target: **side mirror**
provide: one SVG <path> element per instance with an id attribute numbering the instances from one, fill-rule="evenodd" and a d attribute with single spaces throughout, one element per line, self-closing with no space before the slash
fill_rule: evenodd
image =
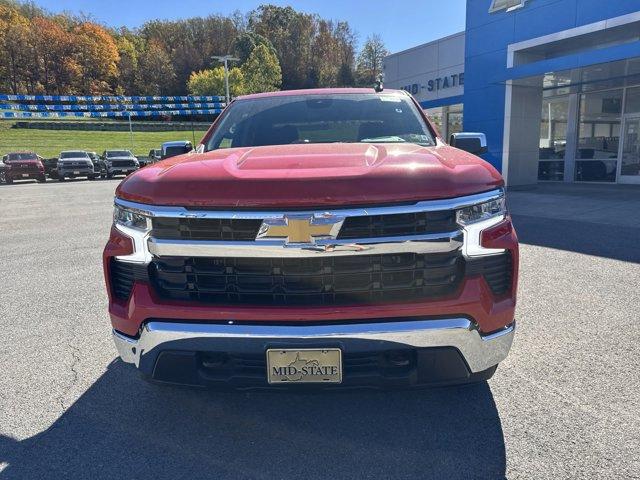
<path id="1" fill-rule="evenodd" d="M 484 133 L 474 133 L 463 132 L 459 133 L 453 133 L 450 137 L 450 146 L 466 151 L 472 154 L 479 155 L 486 153 L 488 151 L 486 137 Z"/>

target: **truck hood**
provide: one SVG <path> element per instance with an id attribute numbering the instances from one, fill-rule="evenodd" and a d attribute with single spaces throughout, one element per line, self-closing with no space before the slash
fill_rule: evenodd
<path id="1" fill-rule="evenodd" d="M 277 208 L 288 207 L 292 208 L 387 204 L 462 196 L 486 191 L 504 185 L 501 176 L 492 166 L 475 156 L 443 144 L 433 147 L 423 147 L 413 144 L 306 144 L 222 149 L 204 153 L 191 153 L 170 158 L 147 167 L 126 178 L 117 188 L 116 195 L 123 199 L 146 204 L 194 207 Z"/>

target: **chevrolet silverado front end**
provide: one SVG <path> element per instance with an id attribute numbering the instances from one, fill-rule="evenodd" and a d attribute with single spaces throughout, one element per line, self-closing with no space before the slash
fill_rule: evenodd
<path id="1" fill-rule="evenodd" d="M 207 133 L 197 151 L 160 162 L 130 176 L 117 188 L 112 232 L 103 255 L 113 333 L 120 356 L 155 381 L 193 385 L 259 388 L 312 384 L 328 386 L 387 387 L 464 383 L 488 379 L 507 355 L 514 336 L 519 245 L 505 203 L 502 177 L 478 157 L 446 145 L 410 95 L 397 91 L 374 92 L 366 89 L 333 89 L 251 95 L 232 102 Z"/>

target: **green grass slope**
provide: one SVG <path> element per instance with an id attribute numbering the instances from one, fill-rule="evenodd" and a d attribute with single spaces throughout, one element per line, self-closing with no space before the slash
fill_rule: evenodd
<path id="1" fill-rule="evenodd" d="M 62 150 L 77 150 L 95 151 L 101 154 L 104 149 L 131 149 L 135 155 L 145 155 L 153 148 L 159 148 L 162 142 L 176 140 L 184 140 L 193 141 L 193 135 L 191 131 L 141 132 L 133 132 L 133 145 L 129 132 L 94 131 L 21 129 L 0 129 L 0 156 L 12 151 L 30 150 L 45 158 L 56 157 Z M 195 138 L 196 144 L 202 137 L 205 131 L 195 131 Z"/>

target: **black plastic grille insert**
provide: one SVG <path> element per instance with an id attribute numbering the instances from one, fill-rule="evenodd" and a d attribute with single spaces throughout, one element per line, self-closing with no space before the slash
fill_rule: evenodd
<path id="1" fill-rule="evenodd" d="M 150 272 L 153 285 L 166 298 L 177 300 L 192 300 L 210 303 L 270 305 L 316 305 L 355 304 L 419 300 L 443 296 L 455 292 L 464 274 L 464 261 L 459 249 L 452 252 L 422 255 L 412 253 L 299 259 L 277 258 L 233 258 L 169 257 L 155 258 L 151 264 Z"/>

